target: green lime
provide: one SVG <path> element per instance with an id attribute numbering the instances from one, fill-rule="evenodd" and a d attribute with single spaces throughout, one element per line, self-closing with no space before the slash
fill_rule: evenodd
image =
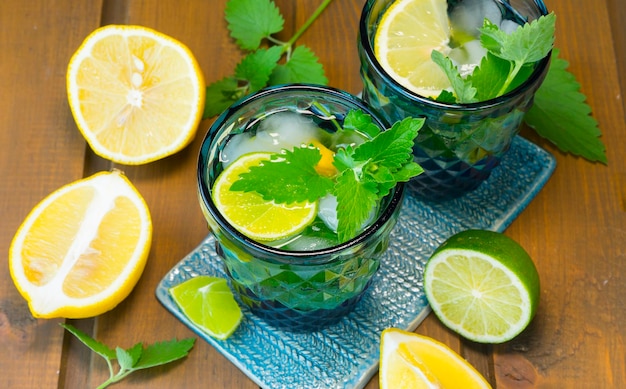
<path id="1" fill-rule="evenodd" d="M 218 177 L 213 185 L 212 198 L 219 210 L 231 225 L 247 236 L 258 241 L 272 241 L 292 236 L 304 230 L 315 218 L 317 214 L 317 202 L 305 202 L 289 204 L 281 204 L 266 200 L 259 194 L 255 192 L 230 191 L 231 185 L 239 179 L 239 175 L 249 171 L 250 167 L 259 165 L 265 161 L 270 161 L 271 153 L 259 152 L 242 155 L 225 169 Z"/>
<path id="2" fill-rule="evenodd" d="M 506 236 L 497 232 L 481 230 L 467 230 L 454 235 L 437 248 L 426 265 L 424 273 L 424 284 L 425 292 L 432 309 L 444 325 L 468 339 L 483 343 L 500 343 L 510 340 L 526 328 L 535 314 L 539 301 L 540 290 L 539 276 L 533 261 L 527 253 L 517 242 Z"/>
<path id="3" fill-rule="evenodd" d="M 196 325 L 212 337 L 222 340 L 227 338 L 236 330 L 242 319 L 241 309 L 235 300 L 226 280 L 222 278 L 209 276 L 197 276 L 181 283 L 169 289 L 170 294 L 183 313 Z"/>

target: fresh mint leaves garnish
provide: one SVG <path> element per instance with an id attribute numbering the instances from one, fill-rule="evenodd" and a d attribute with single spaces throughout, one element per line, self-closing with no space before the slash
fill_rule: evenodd
<path id="1" fill-rule="evenodd" d="M 333 0 L 325 0 L 289 41 L 283 42 L 273 36 L 282 31 L 284 26 L 284 19 L 279 9 L 272 0 L 229 0 L 224 13 L 228 29 L 237 44 L 246 54 L 236 67 L 233 75 L 209 84 L 207 90 L 204 118 L 212 117 L 219 114 L 240 98 L 267 86 L 288 83 L 306 82 L 325 85 L 327 81 L 324 70 L 317 57 L 308 47 L 301 45 L 295 46 L 295 42 Z M 265 43 L 267 47 L 260 47 Z"/>
<path id="2" fill-rule="evenodd" d="M 524 117 L 525 123 L 534 129 L 541 136 L 551 141 L 562 151 L 581 156 L 589 160 L 607 163 L 604 144 L 599 138 L 601 134 L 597 122 L 591 115 L 591 108 L 585 103 L 586 97 L 580 91 L 580 86 L 573 75 L 567 71 L 568 62 L 558 57 L 559 51 L 555 49 L 552 54 L 551 65 L 542 85 L 536 93 L 534 99 L 534 104 Z"/>
<path id="3" fill-rule="evenodd" d="M 464 78 L 451 60 L 436 50 L 431 53 L 431 58 L 443 70 L 450 82 L 456 98 L 456 102 L 463 103 L 471 103 L 482 101 L 501 96 L 519 84 L 518 74 L 528 75 L 527 70 L 529 66 L 544 58 L 551 50 L 554 42 L 555 22 L 556 17 L 553 12 L 523 25 L 509 34 L 503 31 L 496 25 L 485 19 L 481 32 L 480 39 L 482 46 L 488 51 L 488 55 L 484 57 L 479 66 L 475 68 L 472 74 Z M 481 87 L 480 92 L 477 85 Z"/>
<path id="4" fill-rule="evenodd" d="M 109 368 L 110 373 L 110 377 L 97 388 L 101 389 L 121 380 L 135 371 L 149 368 L 169 363 L 187 356 L 194 344 L 195 338 L 188 338 L 179 341 L 175 340 L 154 343 L 145 347 L 141 342 L 128 349 L 117 347 L 113 349 L 94 339 L 82 331 L 69 324 L 61 323 L 60 325 L 71 333 L 90 349 L 105 359 Z M 113 363 L 116 359 L 120 369 L 115 373 Z"/>
<path id="5" fill-rule="evenodd" d="M 439 52 L 433 51 L 431 57 L 445 73 L 451 82 L 453 93 L 444 90 L 435 100 L 446 103 L 470 103 L 488 100 L 502 95 L 516 88 L 532 74 L 534 64 L 544 58 L 553 49 L 556 17 L 553 12 L 521 26 L 508 35 L 486 19 L 480 31 L 481 45 L 489 51 L 471 74 L 464 78 L 451 60 Z M 561 151 L 584 157 L 589 160 L 607 163 L 605 147 L 600 138 L 601 134 L 597 122 L 591 115 L 591 108 L 586 104 L 584 95 L 580 91 L 580 85 L 572 74 L 567 71 L 568 63 L 558 57 L 558 50 L 554 48 L 549 69 L 545 79 L 535 95 L 533 105 L 524 117 L 524 121 L 540 135 L 556 145 Z"/>
<path id="6" fill-rule="evenodd" d="M 424 119 L 408 118 L 396 123 L 387 131 L 374 130 L 372 119 L 361 111 L 351 111 L 346 117 L 342 131 L 359 131 L 374 134 L 373 138 L 355 147 L 349 146 L 338 149 L 334 157 L 333 164 L 337 169 L 336 177 L 328 178 L 318 173 L 315 168 L 321 158 L 321 152 L 313 146 L 296 147 L 292 150 L 285 150 L 272 156 L 271 160 L 240 175 L 240 179 L 231 185 L 231 190 L 259 193 L 265 200 L 288 204 L 305 200 L 314 201 L 328 194 L 337 196 L 338 237 L 340 241 L 346 241 L 354 237 L 368 219 L 377 202 L 389 193 L 398 182 L 405 182 L 423 171 L 421 167 L 413 161 L 412 149 L 419 130 L 424 123 Z"/>

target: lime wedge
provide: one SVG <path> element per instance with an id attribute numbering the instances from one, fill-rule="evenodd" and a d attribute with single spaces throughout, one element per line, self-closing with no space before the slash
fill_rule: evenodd
<path id="1" fill-rule="evenodd" d="M 427 263 L 424 274 L 424 286 L 426 295 L 434 312 L 444 325 L 468 339 L 483 343 L 501 343 L 512 339 L 525 329 L 535 314 L 539 301 L 540 290 L 538 273 L 532 260 L 525 250 L 516 242 L 503 234 L 481 230 L 467 230 L 459 233 L 451 237 L 436 250 Z"/>
<path id="2" fill-rule="evenodd" d="M 222 340 L 226 339 L 236 330 L 242 319 L 241 309 L 235 300 L 226 280 L 222 278 L 209 276 L 197 276 L 169 289 L 170 294 L 175 302 L 188 319 L 212 337 Z"/>

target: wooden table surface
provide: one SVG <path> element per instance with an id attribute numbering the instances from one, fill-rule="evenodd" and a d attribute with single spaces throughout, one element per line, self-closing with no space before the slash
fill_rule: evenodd
<path id="1" fill-rule="evenodd" d="M 155 298 L 155 288 L 165 273 L 199 244 L 208 232 L 196 198 L 196 161 L 200 142 L 213 119 L 202 121 L 195 142 L 176 155 L 141 167 L 118 166 L 93 155 L 75 126 L 66 98 L 65 81 L 67 61 L 85 37 L 97 27 L 111 23 L 145 25 L 172 36 L 188 45 L 198 60 L 208 83 L 231 74 L 241 55 L 227 33 L 224 17 L 225 0 L 166 1 L 162 0 L 105 0 L 83 1 L 7 0 L 0 2 L 0 211 L 3 219 L 0 225 L 0 388 L 94 388 L 108 376 L 105 362 L 65 333 L 57 320 L 35 320 L 11 281 L 6 260 L 11 239 L 30 209 L 51 191 L 74 180 L 114 167 L 122 169 L 145 197 L 154 219 L 153 244 L 145 272 L 131 295 L 114 310 L 93 319 L 69 321 L 108 345 L 129 347 L 136 343 L 194 336 L 192 332 L 167 312 Z M 626 7 L 622 0 L 546 0 L 547 6 L 558 15 L 556 45 L 576 76 L 602 130 L 609 161 L 608 167 L 564 154 L 526 129 L 521 133 L 554 154 L 559 165 L 546 186 L 505 232 L 524 246 L 536 262 L 541 278 L 541 301 L 536 318 L 522 335 L 510 342 L 496 346 L 477 345 L 459 339 L 430 315 L 415 331 L 442 340 L 470 360 L 496 388 L 619 388 L 626 384 L 626 309 L 624 305 L 626 276 L 626 135 L 624 94 L 626 90 Z M 331 85 L 357 94 L 362 87 L 356 50 L 357 23 L 364 0 L 336 0 L 298 42 L 306 44 L 321 58 Z M 114 387 L 119 388 L 255 388 L 255 384 L 211 346 L 199 339 L 186 360 L 134 374 Z M 279 0 L 278 4 L 286 19 L 285 36 L 290 37 L 322 0 Z M 376 375 L 367 388 L 379 387 Z"/>

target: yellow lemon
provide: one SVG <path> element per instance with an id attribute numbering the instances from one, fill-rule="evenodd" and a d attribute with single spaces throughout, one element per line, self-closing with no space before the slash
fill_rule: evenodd
<path id="1" fill-rule="evenodd" d="M 381 389 L 427 389 L 448 388 L 481 389 L 491 388 L 481 374 L 459 355 L 447 346 L 431 338 L 393 328 L 389 328 L 383 331 L 381 339 L 381 356 L 379 377 Z"/>
<path id="2" fill-rule="evenodd" d="M 41 318 L 65 317 L 70 318 L 80 318 L 96 316 L 113 308 L 128 296 L 143 272 L 151 244 L 152 228 L 151 219 L 147 205 L 135 188 L 121 172 L 116 170 L 111 172 L 102 172 L 64 186 L 52 193 L 33 208 L 16 233 L 10 246 L 9 261 L 11 276 L 18 290 L 28 302 L 32 315 Z"/>
<path id="3" fill-rule="evenodd" d="M 67 91 L 70 108 L 79 129 L 95 153 L 102 157 L 118 163 L 131 165 L 142 164 L 163 158 L 179 151 L 193 140 L 204 109 L 206 88 L 202 73 L 196 60 L 188 48 L 175 39 L 148 28 L 140 26 L 109 25 L 98 29 L 89 35 L 71 58 L 67 71 Z"/>
<path id="4" fill-rule="evenodd" d="M 451 51 L 449 45 L 451 33 L 451 29 L 447 13 L 447 0 L 397 0 L 384 13 L 375 34 L 374 45 L 375 55 L 386 72 L 400 84 L 415 93 L 427 97 L 437 97 L 442 90 L 450 87 L 450 83 L 444 72 L 431 59 L 431 54 L 434 49 L 446 55 Z"/>

